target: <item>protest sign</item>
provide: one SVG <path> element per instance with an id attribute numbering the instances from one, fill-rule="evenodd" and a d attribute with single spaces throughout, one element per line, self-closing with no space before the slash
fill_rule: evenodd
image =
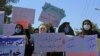
<path id="1" fill-rule="evenodd" d="M 59 24 L 62 18 L 65 17 L 65 13 L 63 9 L 58 8 L 48 3 L 45 3 L 45 4 L 42 9 L 44 10 L 42 11 L 40 16 L 39 19 L 41 21 L 46 23 L 50 23 L 54 26 L 57 27 Z"/>
<path id="2" fill-rule="evenodd" d="M 13 34 L 14 34 L 15 30 L 15 28 L 16 24 L 4 24 L 4 28 L 3 26 L 4 30 L 3 35 L 9 36 Z"/>
<path id="3" fill-rule="evenodd" d="M 29 21 L 25 20 L 20 20 L 15 22 L 17 23 L 15 24 L 21 24 L 22 25 L 24 29 L 28 29 L 29 23 Z"/>
<path id="4" fill-rule="evenodd" d="M 30 23 L 34 23 L 35 14 L 35 10 L 33 9 L 24 8 L 18 7 L 13 7 L 12 16 L 12 22 L 15 23 L 16 23 L 16 21 L 22 20 L 26 20 L 30 22 Z"/>
<path id="5" fill-rule="evenodd" d="M 3 29 L 4 19 L 4 11 L 0 11 L 0 35 L 4 34 L 3 33 Z"/>
<path id="6" fill-rule="evenodd" d="M 63 49 L 64 46 L 64 42 L 63 44 L 64 36 L 63 38 L 64 34 L 56 33 L 42 33 L 40 34 L 35 34 L 33 35 L 34 41 L 35 52 L 60 52 L 64 50 L 64 47 Z M 32 37 L 32 36 L 31 35 L 31 37 Z"/>
<path id="7" fill-rule="evenodd" d="M 87 35 L 83 37 L 85 38 L 83 38 L 79 36 L 73 36 L 69 37 L 71 36 L 66 36 L 63 34 L 56 34 L 52 33 L 54 34 L 50 33 L 43 33 L 41 34 L 36 34 L 31 36 L 31 38 L 33 38 L 35 48 L 35 52 L 62 52 L 60 51 L 65 52 L 66 52 L 66 56 L 81 56 L 79 55 L 84 56 L 97 56 L 98 55 L 97 46 L 97 35 Z"/>
<path id="8" fill-rule="evenodd" d="M 73 38 L 67 38 L 66 36 L 65 41 L 65 47 L 66 55 L 69 56 L 87 56 L 92 55 L 93 56 L 97 56 L 97 51 L 98 53 L 97 48 L 97 36 L 95 35 L 91 35 L 89 36 L 84 36 L 84 38 L 77 36 L 71 37 Z"/>
<path id="9" fill-rule="evenodd" d="M 8 36 L 10 37 L 6 36 L 0 36 L 0 56 L 24 56 L 25 48 L 25 36 Z"/>

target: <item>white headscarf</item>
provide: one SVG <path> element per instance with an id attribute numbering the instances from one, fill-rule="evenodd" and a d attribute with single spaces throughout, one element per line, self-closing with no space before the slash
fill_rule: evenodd
<path id="1" fill-rule="evenodd" d="M 43 24 L 41 25 L 40 25 L 39 29 L 39 33 L 46 33 L 47 31 L 47 29 L 45 25 Z M 45 31 L 43 32 L 41 32 L 41 28 L 45 28 Z"/>

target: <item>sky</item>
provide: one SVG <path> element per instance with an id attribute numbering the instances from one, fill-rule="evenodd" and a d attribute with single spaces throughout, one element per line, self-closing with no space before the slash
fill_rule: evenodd
<path id="1" fill-rule="evenodd" d="M 71 27 L 75 30 L 78 29 L 80 29 L 82 25 L 83 20 L 88 19 L 97 24 L 100 30 L 100 21 L 99 23 L 100 17 L 100 10 L 95 10 L 95 8 L 96 8 L 100 9 L 100 0 L 21 0 L 17 3 L 12 5 L 15 6 L 19 7 L 28 8 L 35 9 L 36 13 L 35 12 L 34 24 L 32 24 L 34 28 L 36 28 L 42 23 L 38 20 L 42 10 L 42 6 L 44 6 L 45 2 L 49 3 L 55 6 L 64 10 L 65 10 L 66 17 L 64 17 L 61 21 L 59 25 L 60 25 L 64 22 L 70 22 Z"/>

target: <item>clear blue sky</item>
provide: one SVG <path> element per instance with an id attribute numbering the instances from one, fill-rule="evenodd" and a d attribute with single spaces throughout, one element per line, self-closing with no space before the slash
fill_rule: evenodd
<path id="1" fill-rule="evenodd" d="M 35 28 L 39 26 L 40 25 L 40 21 L 38 21 L 38 19 L 42 10 L 42 7 L 45 3 L 46 2 L 50 3 L 55 6 L 56 6 L 65 10 L 66 16 L 67 17 L 64 17 L 60 23 L 60 24 L 64 22 L 64 21 L 69 22 L 70 22 L 70 24 L 74 30 L 76 29 L 80 29 L 81 27 L 82 21 L 86 19 L 90 19 L 90 20 L 98 25 L 98 26 L 100 30 L 100 21 L 99 23 L 100 19 L 100 10 L 96 11 L 98 10 L 95 10 L 95 8 L 100 8 L 100 0 L 21 0 L 16 4 L 12 4 L 15 6 L 17 6 L 27 8 L 31 8 L 36 10 L 35 17 L 35 21 L 33 25 Z"/>

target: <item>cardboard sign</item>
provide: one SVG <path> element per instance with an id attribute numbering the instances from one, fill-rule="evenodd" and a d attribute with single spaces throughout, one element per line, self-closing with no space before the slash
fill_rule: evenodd
<path id="1" fill-rule="evenodd" d="M 0 35 L 4 34 L 3 33 L 3 29 L 4 19 L 4 11 L 0 11 Z"/>
<path id="2" fill-rule="evenodd" d="M 59 52 L 60 50 L 60 52 L 64 50 L 64 47 L 63 49 L 64 46 L 64 42 L 63 44 L 64 37 L 63 39 L 64 34 L 55 33 L 57 34 L 53 33 L 43 33 L 41 34 L 35 34 L 33 35 L 34 41 L 35 52 Z M 32 36 L 31 37 L 32 39 Z"/>
<path id="3" fill-rule="evenodd" d="M 35 10 L 33 9 L 24 8 L 18 7 L 13 7 L 12 16 L 12 22 L 15 23 L 17 22 L 15 21 L 26 20 L 30 22 L 30 23 L 34 23 L 35 14 Z"/>
<path id="4" fill-rule="evenodd" d="M 65 17 L 65 13 L 63 9 L 58 8 L 50 4 L 46 3 L 45 4 L 43 7 L 43 11 L 42 11 L 40 16 L 39 19 L 41 21 L 47 23 L 51 23 L 53 26 L 57 27 L 59 24 L 62 18 Z"/>
<path id="5" fill-rule="evenodd" d="M 10 36 L 8 37 L 0 36 L 0 56 L 24 56 L 25 46 L 25 36 Z"/>
<path id="6" fill-rule="evenodd" d="M 16 24 L 4 24 L 4 30 L 3 35 L 7 36 L 11 36 L 13 33 L 14 35 L 15 29 Z"/>
<path id="7" fill-rule="evenodd" d="M 21 24 L 22 25 L 24 29 L 28 29 L 29 23 L 29 21 L 25 20 L 20 20 L 15 22 L 17 23 L 15 24 Z"/>
<path id="8" fill-rule="evenodd" d="M 67 54 L 65 55 L 72 56 L 81 56 L 79 55 L 83 56 L 81 55 L 86 56 L 90 56 L 88 55 L 95 56 L 96 55 L 97 56 L 97 51 L 98 53 L 97 48 L 97 36 L 96 35 L 93 35 L 89 36 L 84 36 L 84 38 L 77 36 L 75 36 L 71 38 L 67 38 L 66 36 L 65 41 L 65 50 Z"/>

